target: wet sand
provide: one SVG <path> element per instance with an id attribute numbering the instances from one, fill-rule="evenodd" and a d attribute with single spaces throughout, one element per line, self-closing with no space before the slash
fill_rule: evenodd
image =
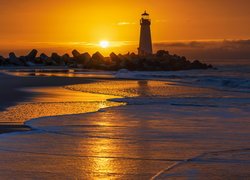
<path id="1" fill-rule="evenodd" d="M 58 86 L 62 86 L 76 84 L 80 84 L 92 82 L 94 81 L 85 78 L 71 77 L 73 78 L 61 77 L 24 77 L 12 76 L 1 73 L 0 74 L 0 82 L 1 86 L 0 91 L 0 110 L 6 109 L 5 108 L 16 104 L 16 103 L 31 99 L 32 97 L 36 95 L 36 93 L 19 91 L 20 88 L 35 87 L 39 87 Z"/>
<path id="2" fill-rule="evenodd" d="M 0 122 L 2 122 L 5 124 L 0 124 L 0 134 L 3 133 L 19 131 L 26 131 L 31 129 L 29 127 L 22 124 L 24 120 L 18 119 L 14 119 L 16 114 L 11 114 L 8 116 L 13 116 L 14 120 L 10 121 L 6 118 L 6 114 L 1 115 L 2 112 L 6 110 L 6 108 L 17 105 L 19 103 L 24 101 L 29 102 L 34 101 L 34 98 L 38 97 L 45 94 L 44 92 L 32 91 L 24 91 L 20 89 L 23 89 L 33 87 L 59 87 L 67 85 L 80 84 L 93 82 L 95 80 L 90 80 L 85 78 L 75 77 L 29 77 L 13 76 L 2 73 L 0 73 L 0 82 L 1 86 L 0 91 Z M 33 117 L 31 117 L 25 120 L 28 120 Z M 29 114 L 26 115 L 29 117 Z"/>

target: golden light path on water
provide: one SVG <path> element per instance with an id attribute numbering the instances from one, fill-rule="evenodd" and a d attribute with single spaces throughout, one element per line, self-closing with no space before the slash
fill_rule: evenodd
<path id="1" fill-rule="evenodd" d="M 120 98 L 119 96 L 106 95 L 102 94 L 96 94 L 86 93 L 68 90 L 62 87 L 42 87 L 38 88 L 32 88 L 22 89 L 22 91 L 33 93 L 37 93 L 41 94 L 32 98 L 30 102 L 24 102 L 20 103 L 15 106 L 9 107 L 6 111 L 0 112 L 0 121 L 5 122 L 12 122 L 21 123 L 31 119 L 48 116 L 53 116 L 71 114 L 77 114 L 97 111 L 100 109 L 113 106 L 121 105 L 124 103 L 119 103 L 107 101 L 107 99 Z"/>
<path id="2" fill-rule="evenodd" d="M 172 97 L 170 96 L 179 97 L 183 97 L 188 96 L 188 97 L 200 94 L 205 94 L 203 93 L 211 94 L 212 90 L 210 90 L 203 88 L 199 88 L 184 86 L 182 86 L 177 83 L 167 82 L 163 81 L 141 80 L 114 80 L 112 81 L 101 81 L 94 83 L 88 84 L 74 85 L 66 86 L 65 88 L 73 90 L 78 91 L 93 93 L 99 94 L 101 93 L 109 95 L 112 95 L 126 97 Z"/>

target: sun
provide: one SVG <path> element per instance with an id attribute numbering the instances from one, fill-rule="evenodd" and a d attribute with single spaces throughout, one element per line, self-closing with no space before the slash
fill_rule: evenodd
<path id="1" fill-rule="evenodd" d="M 103 48 L 108 48 L 110 44 L 109 41 L 104 40 L 99 42 L 99 46 Z"/>

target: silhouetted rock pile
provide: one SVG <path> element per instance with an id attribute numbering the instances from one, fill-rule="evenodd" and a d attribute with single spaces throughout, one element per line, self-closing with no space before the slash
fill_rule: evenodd
<path id="1" fill-rule="evenodd" d="M 34 49 L 26 56 L 17 57 L 13 52 L 9 53 L 9 57 L 7 59 L 0 55 L 0 66 L 35 66 L 39 65 L 48 66 L 66 66 L 74 68 L 96 69 L 101 70 L 117 70 L 124 69 L 140 71 L 174 71 L 179 70 L 202 69 L 206 69 L 213 68 L 212 65 L 208 65 L 196 60 L 192 62 L 183 57 L 175 55 L 170 55 L 168 51 L 163 50 L 159 50 L 156 54 L 149 56 L 140 56 L 133 53 L 129 53 L 125 55 L 111 53 L 109 57 L 105 57 L 99 52 L 94 53 L 92 56 L 88 53 L 84 53 L 82 54 L 76 50 L 72 50 L 72 57 L 68 54 L 60 55 L 56 53 L 52 53 L 50 57 L 43 53 L 37 57 L 38 51 Z"/>

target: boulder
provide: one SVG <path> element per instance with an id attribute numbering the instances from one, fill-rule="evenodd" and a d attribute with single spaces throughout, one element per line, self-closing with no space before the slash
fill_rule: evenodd
<path id="1" fill-rule="evenodd" d="M 91 57 L 89 53 L 82 53 L 84 54 L 80 54 L 78 57 L 74 58 L 76 59 L 76 63 L 79 65 L 85 66 L 83 65 L 85 65 L 90 61 Z"/>
<path id="2" fill-rule="evenodd" d="M 27 61 L 31 61 L 34 62 L 38 52 L 36 49 L 33 49 L 26 57 Z"/>
<path id="3" fill-rule="evenodd" d="M 90 54 L 88 53 L 84 53 L 80 55 L 86 60 L 89 61 L 91 58 Z"/>
<path id="4" fill-rule="evenodd" d="M 164 50 L 158 50 L 156 54 L 157 57 L 160 57 L 169 56 L 169 52 Z"/>
<path id="5" fill-rule="evenodd" d="M 191 64 L 191 69 L 207 69 L 210 67 L 206 64 L 204 64 L 197 60 L 196 60 L 192 63 Z"/>
<path id="6" fill-rule="evenodd" d="M 73 50 L 72 53 L 73 57 L 76 58 L 79 56 L 80 56 L 80 54 L 77 50 Z"/>
<path id="7" fill-rule="evenodd" d="M 61 56 L 56 53 L 52 53 L 51 57 L 49 57 L 44 53 L 37 57 L 37 50 L 33 49 L 27 56 L 22 56 L 18 58 L 12 51 L 9 55 L 9 58 L 5 58 L 0 55 L 0 65 L 11 64 L 16 65 L 20 65 L 33 66 L 37 63 L 41 63 L 45 65 L 66 65 L 73 68 L 79 67 L 92 69 L 111 70 L 127 69 L 130 70 L 146 71 L 148 70 L 153 71 L 168 70 L 177 70 L 200 69 L 204 69 L 213 68 L 213 66 L 202 63 L 196 59 L 193 63 L 188 60 L 184 56 L 172 55 L 167 51 L 163 50 L 159 50 L 156 54 L 147 56 L 140 56 L 134 53 L 128 53 L 124 55 L 120 54 L 116 54 L 112 52 L 109 57 L 105 57 L 99 52 L 95 53 L 91 56 L 87 53 L 80 54 L 77 50 L 73 50 L 72 53 L 73 57 L 70 57 L 67 53 Z"/>
<path id="8" fill-rule="evenodd" d="M 42 53 L 40 56 L 40 60 L 44 62 L 45 61 L 49 59 L 49 58 L 46 54 Z"/>
<path id="9" fill-rule="evenodd" d="M 50 58 L 45 54 L 43 52 L 40 56 L 40 61 L 45 65 L 53 65 L 51 58 Z"/>
<path id="10" fill-rule="evenodd" d="M 36 57 L 34 61 L 35 64 L 41 64 L 39 65 L 43 64 L 43 61 L 39 58 L 41 57 Z"/>
<path id="11" fill-rule="evenodd" d="M 25 66 L 27 61 L 27 60 L 26 56 L 20 56 L 19 59 Z"/>
<path id="12" fill-rule="evenodd" d="M 0 56 L 0 65 L 3 65 L 5 61 L 5 58 L 2 56 Z"/>
<path id="13" fill-rule="evenodd" d="M 62 60 L 61 56 L 56 53 L 52 53 L 51 58 L 51 59 L 53 63 L 53 65 L 65 65 L 63 60 Z"/>
<path id="14" fill-rule="evenodd" d="M 17 58 L 14 52 L 10 52 L 12 53 L 9 53 L 9 60 L 11 64 L 21 66 L 25 64 Z"/>
<path id="15" fill-rule="evenodd" d="M 62 61 L 66 64 L 64 65 L 68 65 L 70 63 L 71 59 L 69 55 L 70 54 L 65 54 L 61 57 Z"/>
<path id="16" fill-rule="evenodd" d="M 121 60 L 113 51 L 110 55 L 110 57 L 111 61 L 117 64 L 118 64 L 122 61 Z"/>
<path id="17" fill-rule="evenodd" d="M 104 56 L 99 52 L 97 52 L 92 55 L 92 60 L 100 61 L 100 62 L 104 61 Z"/>
<path id="18" fill-rule="evenodd" d="M 97 52 L 93 54 L 91 60 L 89 64 L 88 62 L 88 68 L 90 64 L 92 67 L 90 68 L 98 68 L 103 65 L 105 64 L 104 57 L 100 52 Z"/>
<path id="19" fill-rule="evenodd" d="M 132 57 L 133 59 L 138 57 L 133 51 L 130 55 L 131 59 Z"/>

